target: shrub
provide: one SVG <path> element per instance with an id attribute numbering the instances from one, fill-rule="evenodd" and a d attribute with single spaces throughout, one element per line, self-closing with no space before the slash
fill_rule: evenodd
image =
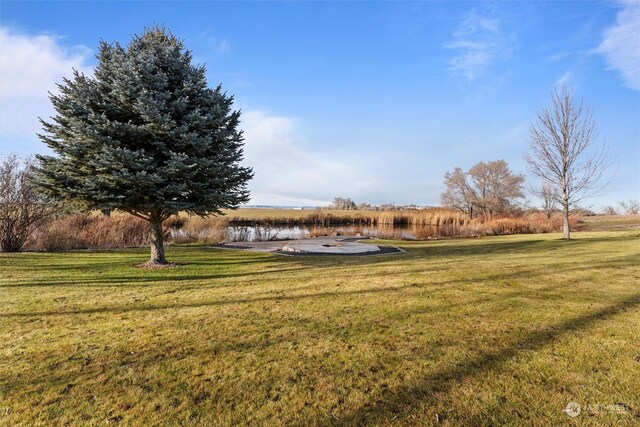
<path id="1" fill-rule="evenodd" d="M 518 218 L 497 218 L 483 223 L 480 229 L 483 235 L 497 235 L 520 234 L 528 234 L 533 232 L 528 221 Z"/>
<path id="2" fill-rule="evenodd" d="M 83 215 L 72 215 L 63 218 L 55 219 L 49 221 L 38 228 L 27 244 L 28 249 L 43 251 L 50 251 L 52 252 L 88 248 L 82 234 L 82 230 L 87 223 Z"/>
<path id="3" fill-rule="evenodd" d="M 33 159 L 21 160 L 14 155 L 0 160 L 0 249 L 5 252 L 16 252 L 21 250 L 30 235 L 54 213 L 54 209 L 47 199 L 36 192 L 31 182 L 36 163 Z"/>

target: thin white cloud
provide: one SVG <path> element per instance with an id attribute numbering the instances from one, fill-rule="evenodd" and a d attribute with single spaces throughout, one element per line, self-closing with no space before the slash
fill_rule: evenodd
<path id="1" fill-rule="evenodd" d="M 61 83 L 64 76 L 71 76 L 74 68 L 85 73 L 91 73 L 88 63 L 91 53 L 89 49 L 82 46 L 66 47 L 60 43 L 61 39 L 52 35 L 28 35 L 15 33 L 5 27 L 0 27 L 0 152 L 22 152 L 21 147 L 15 147 L 16 141 L 37 141 L 36 133 L 42 130 L 38 121 L 38 116 L 45 118 L 53 114 L 53 109 L 48 98 L 48 93 L 57 91 L 56 83 Z"/>
<path id="2" fill-rule="evenodd" d="M 546 58 L 546 61 L 551 62 L 557 62 L 566 59 L 571 56 L 571 52 L 561 52 L 559 53 L 553 54 Z"/>
<path id="3" fill-rule="evenodd" d="M 559 87 L 565 85 L 567 85 L 571 79 L 572 75 L 571 71 L 567 71 L 555 81 L 554 86 L 555 87 Z"/>
<path id="4" fill-rule="evenodd" d="M 221 55 L 229 52 L 233 49 L 230 43 L 227 39 L 216 36 L 216 31 L 212 28 L 208 28 L 199 36 L 206 41 L 209 45 L 213 47 L 216 53 Z"/>
<path id="5" fill-rule="evenodd" d="M 218 43 L 217 48 L 218 53 L 222 54 L 227 53 L 231 51 L 231 45 L 225 38 Z"/>
<path id="6" fill-rule="evenodd" d="M 624 0 L 619 2 L 623 8 L 617 14 L 616 23 L 605 30 L 602 40 L 596 51 L 604 56 L 609 68 L 616 70 L 620 73 L 627 87 L 640 91 L 640 0 Z"/>
<path id="7" fill-rule="evenodd" d="M 514 49 L 513 35 L 507 32 L 498 18 L 481 13 L 474 9 L 467 16 L 452 34 L 452 40 L 443 46 L 456 52 L 456 54 L 449 62 L 449 70 L 456 74 L 460 74 L 471 82 L 481 75 L 492 62 L 505 57 Z"/>
<path id="8" fill-rule="evenodd" d="M 250 184 L 252 198 L 250 203 L 255 204 L 280 205 L 327 205 L 335 196 L 353 197 L 376 187 L 376 183 L 372 180 L 369 167 L 373 166 L 372 162 L 363 161 L 362 156 L 357 158 L 334 147 L 311 147 L 299 131 L 295 120 L 287 117 L 282 117 L 259 111 L 245 111 L 242 115 L 242 126 L 245 138 L 245 164 L 254 168 L 255 177 Z"/>

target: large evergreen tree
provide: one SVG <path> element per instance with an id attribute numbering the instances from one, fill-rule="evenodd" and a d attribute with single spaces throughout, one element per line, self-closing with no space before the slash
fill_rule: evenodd
<path id="1" fill-rule="evenodd" d="M 94 76 L 87 76 L 75 71 L 72 79 L 66 79 L 59 86 L 60 94 L 49 96 L 57 113 L 50 123 L 41 119 L 44 131 L 40 137 L 58 156 L 37 156 L 42 161 L 35 180 L 45 193 L 62 200 L 78 203 L 89 209 L 113 209 L 126 212 L 149 221 L 152 234 L 151 263 L 165 263 L 162 223 L 172 215 L 182 212 L 203 216 L 220 213 L 220 208 L 235 208 L 250 198 L 246 185 L 252 176 L 252 169 L 239 165 L 243 155 L 243 135 L 238 128 L 240 112 L 232 110 L 233 97 L 221 91 L 221 86 L 211 90 L 207 85 L 204 67 L 192 65 L 192 56 L 179 39 L 163 28 L 153 27 L 134 37 L 128 47 L 101 41 Z"/>

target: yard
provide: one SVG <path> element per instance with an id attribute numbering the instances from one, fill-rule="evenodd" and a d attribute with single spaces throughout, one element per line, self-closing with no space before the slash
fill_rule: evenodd
<path id="1" fill-rule="evenodd" d="M 0 425 L 101 425 L 109 422 L 130 425 L 423 425 L 638 425 L 640 412 L 640 234 L 637 230 L 575 233 L 575 240 L 563 241 L 558 234 L 526 235 L 451 240 L 384 242 L 405 248 L 406 254 L 369 257 L 289 257 L 199 246 L 169 246 L 167 259 L 185 264 L 176 268 L 147 270 L 132 267 L 148 258 L 148 248 L 107 251 L 0 254 Z M 580 405 L 581 413 L 573 419 L 562 411 L 572 401 Z"/>

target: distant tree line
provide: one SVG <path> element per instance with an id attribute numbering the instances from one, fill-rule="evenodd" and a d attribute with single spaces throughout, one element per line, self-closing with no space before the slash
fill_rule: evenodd
<path id="1" fill-rule="evenodd" d="M 619 208 L 610 205 L 605 207 L 602 212 L 607 215 L 617 215 L 621 214 L 630 215 L 635 215 L 640 214 L 640 201 L 631 199 L 627 201 L 622 201 L 618 203 Z"/>
<path id="2" fill-rule="evenodd" d="M 330 209 L 343 210 L 354 210 L 358 209 L 356 204 L 351 198 L 335 197 L 333 201 L 329 206 Z"/>
<path id="3" fill-rule="evenodd" d="M 425 207 L 413 204 L 405 205 L 398 205 L 391 203 L 386 203 L 378 205 L 366 203 L 362 203 L 356 204 L 351 198 L 335 197 L 333 201 L 326 207 L 327 209 L 342 210 L 380 211 L 401 211 L 421 209 Z"/>

